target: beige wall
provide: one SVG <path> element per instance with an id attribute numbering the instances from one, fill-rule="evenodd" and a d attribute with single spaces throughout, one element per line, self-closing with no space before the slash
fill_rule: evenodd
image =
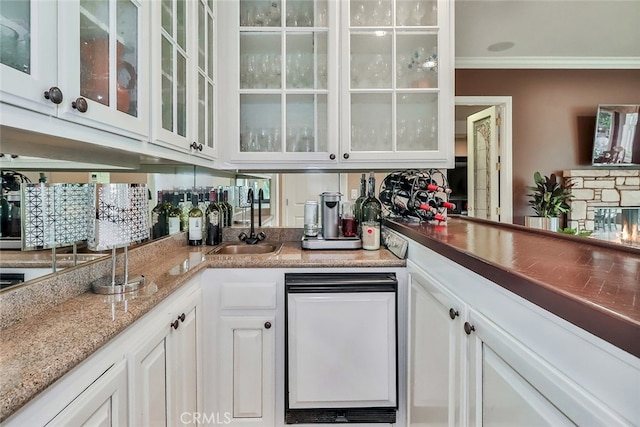
<path id="1" fill-rule="evenodd" d="M 513 96 L 513 169 L 514 223 L 522 224 L 524 216 L 534 213 L 527 203 L 526 186 L 532 184 L 534 171 L 539 171 L 545 175 L 566 170 L 590 167 L 592 145 L 597 105 L 610 103 L 635 104 L 640 103 L 640 70 L 490 70 L 458 69 L 456 73 L 456 96 Z"/>

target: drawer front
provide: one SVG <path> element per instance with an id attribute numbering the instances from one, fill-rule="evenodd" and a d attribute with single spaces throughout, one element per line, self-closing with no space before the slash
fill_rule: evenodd
<path id="1" fill-rule="evenodd" d="M 272 282 L 243 282 L 221 283 L 221 295 L 220 302 L 222 310 L 253 309 L 276 309 L 276 281 Z"/>

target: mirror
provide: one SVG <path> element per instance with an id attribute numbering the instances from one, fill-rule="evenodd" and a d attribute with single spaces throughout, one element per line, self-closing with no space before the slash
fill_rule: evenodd
<path id="1" fill-rule="evenodd" d="M 599 105 L 596 119 L 592 163 L 596 166 L 627 166 L 640 165 L 640 131 L 638 131 L 638 121 L 640 105 Z"/>
<path id="2" fill-rule="evenodd" d="M 236 180 L 235 173 L 215 173 L 208 169 L 185 165 L 164 166 L 152 172 L 130 171 L 121 171 L 114 169 L 100 170 L 100 165 L 95 165 L 97 170 L 92 170 L 90 164 L 76 164 L 80 171 L 70 165 L 64 169 L 53 169 L 59 166 L 58 162 L 32 158 L 26 159 L 27 166 L 20 162 L 20 157 L 3 156 L 0 167 L 3 173 L 16 172 L 32 183 L 45 182 L 50 183 L 147 183 L 151 194 L 156 194 L 156 189 L 187 189 L 235 185 Z M 26 283 L 52 273 L 54 266 L 52 250 L 43 250 L 24 252 L 20 251 L 21 245 L 19 219 L 16 233 L 4 233 L 0 238 L 0 244 L 2 263 L 1 273 L 7 277 L 22 276 Z M 73 246 L 55 249 L 55 271 L 74 267 Z M 82 244 L 78 246 L 79 255 L 75 258 L 79 265 L 96 259 L 105 254 L 101 252 L 91 252 L 86 249 L 86 245 Z M 18 198 L 7 203 L 7 207 L 13 206 L 13 214 L 19 212 L 20 198 L 19 181 L 16 188 L 11 188 L 11 193 Z M 3 202 L 8 200 L 8 188 L 4 193 Z M 149 202 L 150 210 L 155 204 L 153 198 Z M 19 268 L 8 267 L 11 265 L 21 265 Z"/>

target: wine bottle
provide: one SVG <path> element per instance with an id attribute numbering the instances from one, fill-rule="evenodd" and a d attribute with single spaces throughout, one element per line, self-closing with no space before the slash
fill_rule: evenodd
<path id="1" fill-rule="evenodd" d="M 226 213 L 226 222 L 230 228 L 231 225 L 232 227 L 233 221 L 233 207 L 230 202 L 229 204 L 228 197 L 228 190 L 223 190 L 223 203 L 224 203 L 227 210 Z"/>
<path id="2" fill-rule="evenodd" d="M 181 214 L 181 210 L 179 206 L 179 197 L 178 193 L 174 193 L 171 208 L 168 212 L 167 216 L 168 228 L 168 235 L 179 233 L 181 230 L 181 222 L 180 218 Z"/>
<path id="3" fill-rule="evenodd" d="M 203 214 L 202 210 L 198 206 L 198 195 L 194 192 L 191 196 L 191 204 L 192 206 L 188 214 L 188 244 L 191 246 L 197 246 L 202 245 L 203 241 L 203 235 L 202 231 L 203 221 Z"/>
<path id="4" fill-rule="evenodd" d="M 166 218 L 164 209 L 163 196 L 163 191 L 157 191 L 157 202 L 156 206 L 152 210 L 152 235 L 154 239 L 166 235 Z"/>
<path id="5" fill-rule="evenodd" d="M 375 197 L 375 177 L 374 172 L 370 172 L 368 196 L 364 201 L 362 205 L 362 248 L 368 250 L 378 250 L 380 247 L 381 215 L 382 209 L 381 202 Z"/>
<path id="6" fill-rule="evenodd" d="M 191 201 L 189 200 L 187 191 L 182 195 L 183 199 L 180 203 L 181 213 L 181 231 L 188 231 L 189 223 L 189 213 L 192 207 Z"/>
<path id="7" fill-rule="evenodd" d="M 206 214 L 206 212 L 209 203 L 205 203 L 205 198 L 204 194 L 200 191 L 198 198 L 198 206 L 200 210 L 201 210 L 203 214 L 202 233 L 202 237 L 203 243 L 205 243 L 207 238 Z M 209 196 L 207 193 L 207 198 L 208 200 Z"/>
<path id="8" fill-rule="evenodd" d="M 366 178 L 366 174 L 362 172 L 360 182 L 360 196 L 356 200 L 354 204 L 354 214 L 356 222 L 357 232 L 357 236 L 362 236 L 362 205 L 364 201 L 367 197 L 366 192 L 366 187 L 367 183 Z"/>
<path id="9" fill-rule="evenodd" d="M 395 194 L 388 190 L 385 190 L 380 193 L 380 198 L 381 202 L 391 207 L 393 212 L 399 215 L 410 215 L 418 210 L 430 210 L 430 205 L 416 198 L 412 200 L 408 195 L 401 191 L 396 192 Z"/>
<path id="10" fill-rule="evenodd" d="M 222 242 L 222 228 L 220 223 L 221 215 L 220 208 L 217 202 L 217 195 L 215 190 L 211 190 L 210 195 L 210 202 L 208 207 L 207 207 L 205 219 L 207 232 L 205 240 L 206 245 L 214 246 Z"/>
<path id="11" fill-rule="evenodd" d="M 222 188 L 220 185 L 217 189 L 217 203 L 219 207 L 220 213 L 220 226 L 223 228 L 229 227 L 231 224 L 228 222 L 227 207 L 224 203 L 223 198 L 223 193 Z"/>

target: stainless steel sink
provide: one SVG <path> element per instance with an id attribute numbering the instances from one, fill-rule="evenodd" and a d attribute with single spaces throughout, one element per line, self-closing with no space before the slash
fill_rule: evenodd
<path id="1" fill-rule="evenodd" d="M 210 251 L 209 254 L 226 255 L 245 255 L 268 254 L 276 253 L 281 247 L 282 243 L 277 244 L 269 243 L 262 243 L 251 245 L 244 243 L 232 243 L 228 244 L 224 244 Z"/>

